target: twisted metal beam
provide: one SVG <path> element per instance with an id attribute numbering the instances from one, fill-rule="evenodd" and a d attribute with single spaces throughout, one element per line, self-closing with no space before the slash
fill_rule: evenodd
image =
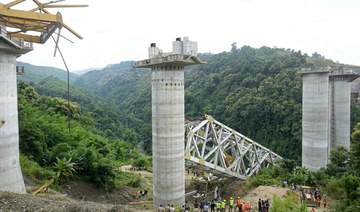
<path id="1" fill-rule="evenodd" d="M 256 173 L 262 168 L 266 168 L 282 159 L 283 158 L 267 148 L 257 143 L 243 135 L 217 121 L 208 115 L 204 115 L 206 119 L 199 123 L 191 123 L 187 124 L 186 137 L 185 157 L 186 165 L 189 167 L 195 167 L 220 177 L 237 178 L 244 180 Z"/>

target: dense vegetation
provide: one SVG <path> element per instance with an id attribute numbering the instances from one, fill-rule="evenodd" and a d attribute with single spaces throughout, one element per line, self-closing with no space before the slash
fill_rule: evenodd
<path id="1" fill-rule="evenodd" d="M 94 183 L 99 186 L 108 189 L 112 189 L 117 185 L 126 184 L 134 186 L 139 185 L 140 180 L 136 175 L 129 177 L 127 181 L 123 181 L 123 173 L 119 171 L 119 166 L 140 161 L 146 161 L 141 164 L 149 164 L 149 158 L 143 155 L 138 151 L 133 142 L 117 138 L 108 138 L 98 133 L 99 129 L 96 128 L 92 115 L 88 113 L 79 113 L 79 104 L 70 101 L 70 115 L 68 108 L 68 102 L 64 99 L 57 97 L 42 96 L 37 93 L 34 88 L 24 83 L 19 83 L 18 89 L 19 103 L 20 150 L 23 155 L 21 160 L 23 169 L 32 176 L 36 175 L 36 179 L 48 178 L 52 175 L 57 178 L 59 185 L 65 178 L 72 177 Z M 72 118 L 70 132 L 68 126 L 68 117 Z M 39 167 L 37 164 L 50 171 L 41 171 Z M 30 159 L 37 163 L 29 161 Z"/>
<path id="2" fill-rule="evenodd" d="M 251 185 L 255 187 L 259 185 L 270 185 L 279 184 L 280 181 L 287 180 L 289 184 L 308 185 L 320 188 L 323 193 L 329 195 L 333 200 L 337 200 L 337 202 L 333 201 L 330 203 L 335 211 L 351 212 L 352 211 L 360 211 L 360 129 L 360 123 L 356 125 L 356 126 L 352 135 L 351 152 L 342 147 L 332 151 L 331 152 L 330 162 L 327 167 L 315 172 L 310 171 L 303 167 L 296 166 L 296 162 L 292 160 L 283 160 L 280 166 L 273 167 L 269 169 L 261 171 L 258 175 L 251 178 L 250 181 Z"/>
<path id="3" fill-rule="evenodd" d="M 339 66 L 315 52 L 311 57 L 295 50 L 264 47 L 257 49 L 246 46 L 239 48 L 234 43 L 230 52 L 225 52 L 218 54 L 202 54 L 201 56 L 208 64 L 190 67 L 185 70 L 185 107 L 187 120 L 200 119 L 205 114 L 210 114 L 220 121 L 287 158 L 281 166 L 270 169 L 251 179 L 253 185 L 273 184 L 284 178 L 293 183 L 319 186 L 335 196 L 342 198 L 337 207 L 354 207 L 346 211 L 357 211 L 359 206 L 360 166 L 360 125 L 356 125 L 360 120 L 360 110 L 352 106 L 352 128 L 357 127 L 353 134 L 351 153 L 341 148 L 331 153 L 331 162 L 327 168 L 318 172 L 311 172 L 304 168 L 299 168 L 301 153 L 301 109 L 302 87 L 301 76 L 296 73 L 303 67 Z M 22 164 L 26 163 L 30 170 L 25 170 L 32 174 L 40 172 L 39 164 L 48 170 L 41 173 L 44 178 L 55 175 L 76 177 L 93 182 L 100 186 L 111 188 L 121 180 L 125 175 L 115 170 L 119 166 L 128 162 L 140 166 L 149 165 L 149 158 L 140 153 L 139 148 L 151 154 L 151 97 L 150 70 L 132 68 L 133 61 L 127 61 L 112 65 L 103 69 L 91 71 L 77 78 L 70 88 L 70 114 L 68 109 L 67 96 L 67 83 L 62 79 L 48 75 L 31 83 L 32 86 L 20 83 L 19 90 L 20 143 Z M 126 176 L 127 184 L 134 185 L 138 184 L 138 178 Z M 68 117 L 71 117 L 71 131 L 68 130 Z"/>
<path id="4" fill-rule="evenodd" d="M 64 70 L 52 67 L 35 66 L 30 64 L 21 62 L 17 62 L 17 66 L 24 67 L 24 73 L 23 75 L 19 75 L 18 78 L 22 81 L 30 83 L 30 82 L 37 83 L 44 79 L 45 78 L 51 76 L 53 76 L 63 81 L 67 82 L 68 73 L 64 71 Z M 70 83 L 73 83 L 78 77 L 77 75 L 73 73 L 69 73 L 69 79 Z"/>
<path id="5" fill-rule="evenodd" d="M 296 72 L 305 67 L 326 66 L 339 66 L 315 52 L 311 57 L 298 51 L 264 47 L 257 49 L 246 46 L 239 48 L 234 43 L 230 52 L 225 52 L 218 54 L 204 54 L 200 56 L 208 63 L 206 64 L 187 68 L 185 72 L 185 112 L 188 120 L 200 119 L 204 114 L 210 114 L 218 120 L 271 149 L 284 157 L 294 159 L 299 162 L 301 155 L 301 111 L 302 85 L 301 76 Z M 131 60 L 110 66 L 102 70 L 93 71 L 83 75 L 76 80 L 75 85 L 83 87 L 100 97 L 105 99 L 119 111 L 134 116 L 148 124 L 141 129 L 136 131 L 140 136 L 144 133 L 150 135 L 151 111 L 151 97 L 150 70 L 133 69 Z M 142 136 L 140 140 L 147 152 L 151 152 L 150 136 Z M 354 125 L 360 119 L 356 116 L 353 121 Z"/>

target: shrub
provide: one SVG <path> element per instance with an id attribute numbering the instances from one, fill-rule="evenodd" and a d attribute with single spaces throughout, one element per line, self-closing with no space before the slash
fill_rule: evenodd
<path id="1" fill-rule="evenodd" d="M 41 167 L 38 163 L 29 159 L 25 156 L 24 155 L 20 155 L 20 161 L 21 169 L 24 175 L 26 176 L 35 183 L 38 184 L 42 183 L 50 179 L 55 176 L 55 172 L 52 171 Z"/>
<path id="2" fill-rule="evenodd" d="M 141 180 L 140 176 L 137 174 L 127 172 L 117 171 L 116 174 L 115 181 L 115 185 L 118 186 L 129 186 L 134 187 L 136 188 L 140 186 Z"/>
<path id="3" fill-rule="evenodd" d="M 137 159 L 133 161 L 132 166 L 136 168 L 150 170 L 151 168 L 151 163 L 149 157 L 142 156 Z"/>

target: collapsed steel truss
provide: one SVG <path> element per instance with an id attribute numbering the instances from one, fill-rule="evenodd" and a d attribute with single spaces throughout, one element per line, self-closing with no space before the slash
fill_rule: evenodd
<path id="1" fill-rule="evenodd" d="M 274 164 L 283 158 L 282 157 L 268 149 L 230 128 L 217 121 L 208 115 L 204 115 L 206 119 L 199 124 L 191 123 L 187 124 L 186 146 L 185 153 L 186 165 L 189 167 L 196 167 L 197 169 L 212 173 L 217 176 L 222 177 L 238 178 L 244 180 L 260 170 L 262 168 L 264 168 Z"/>

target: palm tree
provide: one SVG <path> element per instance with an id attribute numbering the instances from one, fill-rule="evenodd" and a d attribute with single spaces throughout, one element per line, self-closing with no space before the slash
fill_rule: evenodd
<path id="1" fill-rule="evenodd" d="M 72 158 L 68 158 L 68 159 L 64 157 L 65 158 L 59 159 L 57 156 L 56 158 L 57 161 L 56 161 L 53 166 L 56 172 L 56 178 L 58 181 L 60 186 L 61 182 L 62 184 L 63 179 L 73 175 L 74 172 L 76 172 L 76 167 L 77 163 L 73 162 L 72 163 Z"/>

